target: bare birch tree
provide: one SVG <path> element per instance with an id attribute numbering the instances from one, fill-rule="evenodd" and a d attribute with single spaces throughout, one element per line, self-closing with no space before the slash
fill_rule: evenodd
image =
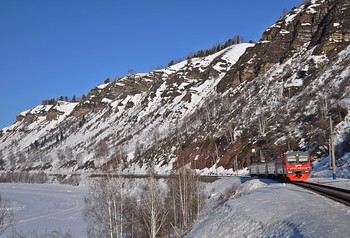
<path id="1" fill-rule="evenodd" d="M 89 189 L 89 193 L 84 201 L 85 205 L 84 210 L 84 218 L 87 223 L 87 231 L 88 237 L 108 237 L 108 206 L 104 201 L 106 201 L 104 190 L 103 186 L 104 186 L 105 182 L 101 179 L 96 179 L 90 184 Z"/>
<path id="2" fill-rule="evenodd" d="M 184 234 L 192 225 L 199 215 L 201 209 L 203 205 L 203 200 L 204 196 L 198 178 L 194 172 L 189 169 L 182 167 L 175 173 L 172 176 L 168 181 L 169 191 L 169 198 L 171 202 L 168 203 L 171 204 L 169 209 L 171 213 L 172 219 L 171 224 L 174 229 L 178 229 L 175 232 Z"/>
<path id="3" fill-rule="evenodd" d="M 84 217 L 88 224 L 88 233 L 89 237 L 99 237 L 122 238 L 126 232 L 124 229 L 125 223 L 124 219 L 125 215 L 126 201 L 129 201 L 126 197 L 125 184 L 117 178 L 107 177 L 96 179 L 90 186 L 90 193 L 85 199 Z"/>
<path id="4" fill-rule="evenodd" d="M 263 135 L 261 136 L 265 135 L 266 130 L 267 126 L 267 119 L 265 114 L 263 113 L 261 114 L 260 114 L 258 118 L 259 124 L 259 129 L 260 135 Z"/>
<path id="5" fill-rule="evenodd" d="M 328 96 L 327 93 L 323 92 L 322 96 L 321 94 L 320 105 L 321 117 L 324 119 L 326 119 L 328 115 L 329 107 L 329 101 L 330 101 Z"/>
<path id="6" fill-rule="evenodd" d="M 121 238 L 126 232 L 124 229 L 125 223 L 124 219 L 126 206 L 125 204 L 128 200 L 126 197 L 127 191 L 125 179 L 122 176 L 123 162 L 122 153 L 117 149 L 112 156 L 111 160 L 107 161 L 102 167 L 103 177 L 92 182 L 89 195 L 85 199 L 85 205 L 84 216 L 88 224 L 88 233 L 89 237 L 98 237 Z M 107 148 L 101 143 L 97 148 L 96 154 L 105 159 L 106 153 L 102 148 Z"/>
<path id="7" fill-rule="evenodd" d="M 166 208 L 165 201 L 165 196 L 164 189 L 162 189 L 157 181 L 154 176 L 154 171 L 155 170 L 151 169 L 147 183 L 147 184 L 143 191 L 141 195 L 140 206 L 140 216 L 142 221 L 142 225 L 143 225 L 149 237 L 154 238 L 159 234 L 165 223 L 167 216 L 168 212 Z"/>
<path id="8" fill-rule="evenodd" d="M 8 200 L 2 197 L 1 193 L 0 196 L 0 237 L 5 231 L 5 230 L 9 228 L 14 225 L 15 221 L 15 214 L 11 208 L 11 202 Z"/>

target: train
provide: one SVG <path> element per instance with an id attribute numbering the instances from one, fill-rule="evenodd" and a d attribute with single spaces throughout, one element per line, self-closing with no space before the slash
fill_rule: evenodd
<path id="1" fill-rule="evenodd" d="M 310 155 L 306 152 L 302 151 L 287 151 L 277 158 L 264 162 L 252 163 L 249 168 L 250 175 L 253 176 L 266 177 L 279 178 L 286 179 L 290 181 L 304 181 L 308 179 L 310 175 L 312 167 L 311 166 L 311 159 Z"/>

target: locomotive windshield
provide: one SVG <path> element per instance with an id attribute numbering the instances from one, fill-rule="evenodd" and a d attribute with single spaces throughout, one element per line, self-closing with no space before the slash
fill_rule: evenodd
<path id="1" fill-rule="evenodd" d="M 288 164 L 307 164 L 308 162 L 308 154 L 304 152 L 293 152 L 286 154 L 286 156 Z"/>
<path id="2" fill-rule="evenodd" d="M 301 164 L 305 164 L 308 163 L 308 156 L 306 155 L 299 155 L 299 161 Z"/>
<path id="3" fill-rule="evenodd" d="M 287 155 L 288 164 L 296 164 L 297 163 L 296 159 L 296 155 L 294 154 L 292 155 Z"/>

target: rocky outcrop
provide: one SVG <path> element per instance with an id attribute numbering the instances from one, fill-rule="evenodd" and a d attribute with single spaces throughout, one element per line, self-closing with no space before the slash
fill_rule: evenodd
<path id="1" fill-rule="evenodd" d="M 24 117 L 24 122 L 31 123 L 37 118 L 37 116 L 29 113 Z"/>
<path id="2" fill-rule="evenodd" d="M 264 32 L 260 41 L 255 47 L 248 49 L 235 66 L 231 68 L 224 78 L 222 79 L 217 88 L 218 92 L 223 92 L 231 87 L 235 87 L 244 81 L 253 79 L 264 74 L 273 66 L 278 63 L 283 63 L 293 55 L 300 47 L 305 46 L 309 49 L 316 47 L 314 54 L 325 54 L 330 58 L 342 50 L 349 44 L 350 38 L 350 21 L 349 0 L 312 0 L 289 13 Z"/>
<path id="3" fill-rule="evenodd" d="M 56 109 L 50 109 L 47 114 L 46 119 L 46 120 L 50 121 L 55 120 L 57 120 L 59 116 L 64 114 L 64 113 L 59 111 Z"/>

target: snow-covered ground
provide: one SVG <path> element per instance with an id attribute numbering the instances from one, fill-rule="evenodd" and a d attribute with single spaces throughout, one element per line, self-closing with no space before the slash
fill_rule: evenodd
<path id="1" fill-rule="evenodd" d="M 27 235 L 34 233 L 41 235 L 48 233 L 54 230 L 64 233 L 68 232 L 77 238 L 87 237 L 86 232 L 86 225 L 83 219 L 82 212 L 84 204 L 84 197 L 87 191 L 87 188 L 82 186 L 76 187 L 64 185 L 46 184 L 14 184 L 0 183 L 0 193 L 4 197 L 12 202 L 12 207 L 16 214 L 17 223 L 14 228 L 18 233 Z M 14 232 L 10 228 L 0 237 L 6 237 Z"/>
<path id="2" fill-rule="evenodd" d="M 265 179 L 251 179 L 245 178 L 249 181 L 242 183 L 242 178 L 236 177 L 229 177 L 217 181 L 207 186 L 208 198 L 208 203 L 202 216 L 186 237 L 190 238 L 201 237 L 199 238 L 226 237 L 326 237 L 349 237 L 350 231 L 350 208 L 346 206 L 314 193 L 295 186 L 290 184 L 279 183 Z M 226 191 L 230 190 L 230 188 L 237 188 L 236 194 L 231 196 L 224 202 L 220 202 Z"/>
<path id="3" fill-rule="evenodd" d="M 211 237 L 298 237 L 349 237 L 350 231 L 350 208 L 346 206 L 314 193 L 289 184 L 278 183 L 267 179 L 253 179 L 249 177 L 228 176 L 211 183 L 205 184 L 206 198 L 206 205 L 199 219 L 186 237 L 191 238 L 198 237 L 202 238 Z M 63 185 L 47 184 L 43 185 L 27 184 L 0 184 L 0 190 L 3 196 L 13 202 L 13 207 L 17 215 L 18 222 L 14 229 L 25 234 L 35 231 L 39 234 L 53 230 L 68 231 L 76 238 L 86 237 L 86 225 L 82 217 L 83 201 L 88 189 L 84 186 L 76 187 Z M 346 188 L 350 188 L 350 179 L 312 178 L 311 181 L 335 185 Z M 8 230 L 4 237 L 13 231 Z"/>
<path id="4" fill-rule="evenodd" d="M 205 184 L 206 200 L 206 205 L 200 217 L 186 237 L 191 238 L 198 237 L 202 238 L 211 237 L 276 237 L 280 238 L 287 237 L 350 237 L 350 207 L 346 206 L 304 189 L 288 184 L 279 183 L 266 179 L 254 179 L 249 177 L 246 169 L 238 172 L 224 171 L 220 168 L 215 170 L 211 169 L 196 172 L 204 174 L 217 174 L 222 177 L 214 182 Z M 73 186 L 53 184 L 14 184 L 0 183 L 0 194 L 12 202 L 18 222 L 14 227 L 18 233 L 29 234 L 33 232 L 40 234 L 54 230 L 58 230 L 64 233 L 68 232 L 77 238 L 87 237 L 85 223 L 82 215 L 84 200 L 88 190 L 87 186 Z M 350 190 L 350 153 L 341 158 L 337 171 L 339 176 L 336 180 L 331 179 L 332 173 L 329 169 L 328 158 L 313 163 L 313 171 L 309 181 L 343 188 Z M 9 229 L 2 237 L 6 237 L 13 232 Z"/>
<path id="5" fill-rule="evenodd" d="M 253 179 L 249 177 L 227 177 L 206 185 L 206 191 L 208 200 L 203 214 L 186 237 L 191 238 L 198 237 L 202 238 L 211 237 L 276 237 L 280 238 L 287 237 L 333 237 L 345 238 L 350 237 L 350 208 L 327 198 L 291 184 L 285 184 L 266 179 Z M 329 169 L 329 157 L 313 162 L 313 170 L 311 176 L 308 181 L 346 189 L 350 190 L 350 152 L 337 160 L 337 180 L 332 180 L 332 170 Z M 232 189 L 236 191 L 234 195 L 227 196 Z M 243 175 L 248 173 L 243 170 L 238 174 Z"/>

